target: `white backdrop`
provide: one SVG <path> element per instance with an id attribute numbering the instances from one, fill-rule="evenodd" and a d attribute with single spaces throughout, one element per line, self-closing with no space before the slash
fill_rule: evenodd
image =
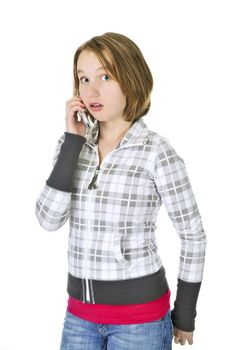
<path id="1" fill-rule="evenodd" d="M 207 255 L 203 282 L 198 303 L 198 313 L 192 350 L 227 349 L 231 330 L 231 288 L 229 284 L 231 277 L 231 159 L 231 116 L 232 64 L 231 35 L 232 29 L 230 1 L 183 0 L 167 1 L 100 1 L 50 1 L 8 0 L 0 2 L 0 34 L 1 38 L 0 71 L 0 105 L 1 129 L 0 142 L 1 184 L 0 275 L 0 350 L 58 350 L 67 300 L 66 288 L 68 224 L 56 232 L 47 232 L 40 227 L 34 215 L 35 201 L 51 170 L 51 163 L 57 140 L 64 131 L 65 101 L 72 97 L 72 64 L 74 52 L 79 45 L 93 36 L 109 31 L 119 32 L 130 37 L 141 49 L 153 73 L 155 82 L 151 112 L 144 118 L 149 128 L 168 138 L 185 161 L 208 238 Z M 175 294 L 178 266 L 179 240 L 164 208 L 162 208 L 158 220 L 158 235 L 159 249 L 172 291 L 172 304 Z M 181 345 L 173 345 L 176 350 Z"/>

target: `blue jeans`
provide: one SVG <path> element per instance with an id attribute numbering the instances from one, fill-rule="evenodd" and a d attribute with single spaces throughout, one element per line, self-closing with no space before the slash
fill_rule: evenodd
<path id="1" fill-rule="evenodd" d="M 87 321 L 79 318 L 66 311 L 66 315 L 63 330 L 60 350 L 122 350 L 172 350 L 172 334 L 173 330 L 169 311 L 165 317 L 160 320 L 141 324 L 118 325 L 108 324 L 100 324 Z"/>

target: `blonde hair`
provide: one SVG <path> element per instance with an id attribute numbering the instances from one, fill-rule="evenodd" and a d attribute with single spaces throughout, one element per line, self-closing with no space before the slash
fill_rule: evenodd
<path id="1" fill-rule="evenodd" d="M 92 51 L 103 65 L 106 70 L 119 84 L 123 94 L 126 98 L 126 106 L 124 111 L 125 121 L 134 121 L 149 112 L 151 92 L 153 87 L 153 78 L 150 70 L 138 46 L 130 39 L 122 34 L 108 32 L 100 36 L 95 36 L 80 46 L 76 51 L 74 57 L 73 73 L 74 75 L 74 83 L 73 90 L 74 96 L 79 95 L 79 81 L 77 73 L 77 63 L 80 53 L 85 50 Z"/>

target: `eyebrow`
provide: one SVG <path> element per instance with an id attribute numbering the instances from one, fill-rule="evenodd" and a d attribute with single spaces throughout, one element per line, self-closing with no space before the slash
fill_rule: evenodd
<path id="1" fill-rule="evenodd" d="M 106 69 L 102 66 L 101 66 L 97 68 L 96 71 L 103 70 L 104 70 Z M 78 69 L 77 72 L 77 74 L 82 73 L 84 73 L 84 71 L 80 69 Z"/>

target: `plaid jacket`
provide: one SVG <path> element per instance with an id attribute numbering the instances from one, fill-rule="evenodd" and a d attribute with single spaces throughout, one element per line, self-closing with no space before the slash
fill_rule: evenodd
<path id="1" fill-rule="evenodd" d="M 97 124 L 86 136 L 86 141 L 82 147 L 73 177 L 73 189 L 72 193 L 61 191 L 45 185 L 38 198 L 36 208 L 36 214 L 41 226 L 50 231 L 58 230 L 69 219 L 70 227 L 68 257 L 70 274 L 76 277 L 97 280 L 121 280 L 140 277 L 154 273 L 162 267 L 162 262 L 157 252 L 156 238 L 155 236 L 157 215 L 163 202 L 175 229 L 181 240 L 181 247 L 179 271 L 179 278 L 188 282 L 198 282 L 202 280 L 205 252 L 206 239 L 200 215 L 184 162 L 166 138 L 153 131 L 149 130 L 141 117 L 131 127 L 116 148 L 106 155 L 100 166 L 97 145 L 99 129 Z M 58 141 L 53 164 L 55 164 L 64 138 L 64 134 Z"/>

